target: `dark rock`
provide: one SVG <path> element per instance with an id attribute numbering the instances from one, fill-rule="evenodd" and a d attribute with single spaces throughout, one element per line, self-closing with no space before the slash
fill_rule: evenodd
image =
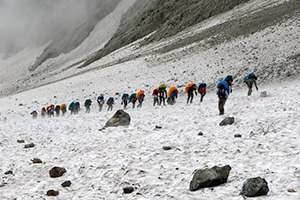
<path id="1" fill-rule="evenodd" d="M 203 132 L 200 131 L 198 134 L 199 136 L 203 136 Z"/>
<path id="2" fill-rule="evenodd" d="M 42 163 L 42 160 L 38 158 L 33 158 L 32 162 L 35 163 Z"/>
<path id="3" fill-rule="evenodd" d="M 64 187 L 68 187 L 72 184 L 71 181 L 68 180 L 68 181 L 63 182 L 61 185 Z"/>
<path id="4" fill-rule="evenodd" d="M 130 121 L 131 119 L 129 114 L 122 110 L 118 110 L 111 119 L 109 119 L 105 125 L 105 127 L 111 127 L 122 126 L 126 126 L 130 124 Z"/>
<path id="5" fill-rule="evenodd" d="M 190 183 L 190 189 L 191 191 L 195 191 L 201 188 L 207 187 L 211 187 L 219 185 L 224 183 L 227 181 L 231 167 L 228 165 L 221 167 L 214 166 L 213 168 L 207 169 L 201 169 L 197 170 L 193 177 L 191 182 Z"/>
<path id="6" fill-rule="evenodd" d="M 297 192 L 293 189 L 288 189 L 287 191 L 291 193 Z"/>
<path id="7" fill-rule="evenodd" d="M 163 146 L 163 150 L 171 150 L 172 148 L 173 147 L 167 146 Z"/>
<path id="8" fill-rule="evenodd" d="M 53 190 L 48 190 L 47 192 L 47 196 L 58 196 L 59 195 L 59 191 Z"/>
<path id="9" fill-rule="evenodd" d="M 65 168 L 57 167 L 53 167 L 49 172 L 51 178 L 61 177 L 66 171 L 66 170 Z"/>
<path id="10" fill-rule="evenodd" d="M 135 189 L 131 186 L 127 187 L 124 187 L 123 190 L 125 194 L 128 194 L 133 192 L 134 190 Z"/>
<path id="11" fill-rule="evenodd" d="M 155 129 L 162 129 L 162 127 L 160 126 L 156 126 Z"/>
<path id="12" fill-rule="evenodd" d="M 17 143 L 25 143 L 25 141 L 23 140 L 17 140 Z"/>
<path id="13" fill-rule="evenodd" d="M 235 120 L 234 117 L 227 117 L 220 122 L 220 126 L 230 125 L 234 123 Z"/>
<path id="14" fill-rule="evenodd" d="M 257 196 L 266 195 L 267 194 L 269 190 L 267 181 L 264 179 L 260 177 L 256 177 L 254 178 L 250 178 L 246 180 L 243 184 L 242 190 L 240 194 L 241 195 L 243 195 L 247 197 L 253 197 Z"/>
<path id="15" fill-rule="evenodd" d="M 28 144 L 27 144 L 23 147 L 26 148 L 33 148 L 35 145 L 32 143 Z"/>
<path id="16" fill-rule="evenodd" d="M 241 134 L 235 134 L 234 137 L 237 138 L 241 138 L 242 137 Z"/>
<path id="17" fill-rule="evenodd" d="M 10 170 L 7 171 L 3 174 L 10 175 L 8 174 L 12 174 L 14 173 Z"/>

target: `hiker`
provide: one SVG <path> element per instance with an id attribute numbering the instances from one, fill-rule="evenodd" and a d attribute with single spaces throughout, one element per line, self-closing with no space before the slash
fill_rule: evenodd
<path id="1" fill-rule="evenodd" d="M 203 98 L 206 94 L 206 85 L 207 87 L 206 83 L 201 83 L 198 88 L 198 92 L 199 92 L 201 96 L 200 101 L 201 103 L 203 100 Z"/>
<path id="2" fill-rule="evenodd" d="M 228 84 L 227 82 L 223 80 L 224 81 L 220 81 L 217 87 L 218 89 L 217 88 L 217 93 L 215 94 L 217 94 L 219 99 L 218 104 L 219 111 L 219 115 L 224 115 L 224 108 L 226 101 L 228 98 L 230 89 Z"/>
<path id="3" fill-rule="evenodd" d="M 56 114 L 56 116 L 57 118 L 60 114 L 60 105 L 56 105 L 54 110 Z"/>
<path id="4" fill-rule="evenodd" d="M 141 108 L 142 107 L 142 103 L 144 100 L 145 95 L 144 94 L 144 90 L 140 90 L 137 94 L 136 97 L 138 101 L 139 105 L 138 103 L 137 108 L 140 107 Z"/>
<path id="5" fill-rule="evenodd" d="M 257 79 L 256 75 L 253 73 L 251 73 L 244 78 L 244 83 L 247 85 L 248 89 L 248 96 L 250 96 L 252 92 L 252 88 L 253 84 L 255 85 L 257 92 L 258 90 L 258 88 L 256 83 Z"/>
<path id="6" fill-rule="evenodd" d="M 86 99 L 84 105 L 86 108 L 86 113 L 89 113 L 90 111 L 90 107 L 92 103 L 91 99 Z"/>
<path id="7" fill-rule="evenodd" d="M 62 113 L 63 117 L 67 111 L 66 106 L 66 104 L 62 104 L 60 107 L 60 109 Z"/>
<path id="8" fill-rule="evenodd" d="M 74 114 L 78 114 L 80 110 L 80 102 L 75 102 L 74 105 Z"/>
<path id="9" fill-rule="evenodd" d="M 38 114 L 37 111 L 35 111 L 35 110 L 30 113 L 32 115 L 33 119 L 36 119 Z"/>
<path id="10" fill-rule="evenodd" d="M 136 101 L 137 101 L 136 95 L 138 94 L 134 93 L 132 94 L 131 94 L 129 98 L 129 103 L 130 101 L 133 105 L 133 109 L 134 109 Z"/>
<path id="11" fill-rule="evenodd" d="M 108 98 L 107 102 L 106 102 L 108 106 L 108 110 L 106 111 L 112 110 L 113 109 L 114 99 L 115 98 L 111 97 L 109 98 Z"/>
<path id="12" fill-rule="evenodd" d="M 159 104 L 158 96 L 159 92 L 158 89 L 154 89 L 152 94 L 153 98 L 153 106 L 155 106 L 155 104 Z"/>
<path id="13" fill-rule="evenodd" d="M 74 110 L 75 102 L 71 102 L 68 109 L 70 110 L 72 116 L 73 113 L 74 115 Z"/>
<path id="14" fill-rule="evenodd" d="M 99 111 L 101 112 L 103 105 L 105 101 L 104 102 L 104 97 L 105 96 L 101 95 L 99 96 L 98 96 L 97 100 L 99 107 Z"/>
<path id="15" fill-rule="evenodd" d="M 163 84 L 158 87 L 159 95 L 158 94 L 159 98 L 159 105 L 162 105 L 162 102 L 165 107 L 165 104 L 166 106 L 165 101 L 167 97 L 166 87 L 168 87 L 164 84 Z"/>
<path id="16" fill-rule="evenodd" d="M 193 83 L 191 83 L 187 85 L 185 89 L 185 90 L 188 95 L 187 102 L 188 104 L 190 100 L 190 102 L 191 104 L 194 96 L 193 94 L 195 90 L 195 95 L 197 95 L 196 89 L 196 85 Z"/>
<path id="17" fill-rule="evenodd" d="M 232 88 L 233 76 L 231 75 L 229 75 L 223 80 L 226 81 L 228 85 L 230 90 L 228 90 L 228 94 L 232 93 Z M 226 90 L 226 87 L 225 88 Z"/>
<path id="18" fill-rule="evenodd" d="M 43 107 L 41 111 L 41 115 L 43 119 L 45 117 L 47 112 L 45 107 Z"/>
<path id="19" fill-rule="evenodd" d="M 54 106 L 52 103 L 49 107 L 48 105 L 47 108 L 46 107 L 48 117 L 54 116 Z"/>
<path id="20" fill-rule="evenodd" d="M 125 104 L 124 105 L 124 108 L 125 110 L 128 104 L 129 96 L 127 93 L 125 93 L 123 94 L 121 99 L 122 99 L 121 105 Z"/>
<path id="21" fill-rule="evenodd" d="M 176 99 L 178 95 L 178 91 L 176 87 L 174 86 L 172 86 L 169 90 L 168 94 L 168 98 L 167 102 L 171 105 L 174 105 L 175 103 L 175 97 Z"/>

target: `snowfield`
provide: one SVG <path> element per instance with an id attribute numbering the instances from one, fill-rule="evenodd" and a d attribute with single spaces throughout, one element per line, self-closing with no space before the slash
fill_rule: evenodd
<path id="1" fill-rule="evenodd" d="M 93 38 L 89 38 L 77 49 L 70 53 L 48 61 L 33 76 L 26 70 L 43 48 L 28 49 L 7 60 L 0 60 L 0 68 L 9 67 L 1 71 L 0 100 L 0 199 L 53 199 L 45 195 L 49 189 L 59 190 L 59 195 L 55 199 L 136 199 L 140 200 L 147 199 L 244 200 L 239 194 L 245 179 L 259 176 L 266 179 L 270 190 L 268 195 L 252 198 L 256 200 L 300 200 L 300 93 L 298 76 L 299 66 L 282 68 L 278 67 L 287 57 L 287 51 L 299 56 L 300 26 L 298 14 L 276 25 L 262 30 L 246 37 L 242 37 L 211 47 L 204 41 L 163 54 L 150 54 L 156 50 L 162 49 L 169 44 L 165 41 L 140 47 L 138 41 L 123 48 L 105 57 L 83 69 L 71 68 L 67 65 L 62 68 L 47 69 L 47 63 L 64 63 L 64 57 L 76 57 L 76 52 L 80 52 L 80 59 L 86 56 L 83 52 L 91 53 L 97 45 L 93 46 L 93 50 L 88 49 Z M 193 192 L 188 189 L 194 170 L 229 165 L 231 169 L 227 183 L 216 187 L 206 188 Z M 131 124 L 127 127 L 112 127 L 99 131 L 118 109 L 122 109 L 121 94 L 137 92 L 141 89 L 145 90 L 146 97 L 142 108 L 132 109 L 131 103 L 125 111 L 131 116 Z M 159 106 L 153 107 L 152 90 L 165 82 L 168 88 L 174 85 L 179 89 L 179 96 L 175 105 Z M 65 116 L 46 118 L 40 116 L 41 108 L 53 104 L 67 104 L 78 100 L 82 106 L 79 115 L 70 115 L 69 110 Z M 234 75 L 233 91 L 226 103 L 224 116 L 218 115 L 218 99 L 215 93 L 218 81 L 225 78 L 228 74 Z M 194 104 L 186 104 L 185 86 L 191 81 L 198 85 L 202 82 L 208 83 L 208 91 L 201 104 L 199 95 L 194 97 Z M 254 90 L 251 96 L 247 96 L 247 87 L 241 80 L 252 71 L 257 72 L 259 91 Z M 115 97 L 114 111 L 107 111 L 107 104 L 99 113 L 96 98 L 102 93 L 106 98 Z M 174 43 L 210 25 L 208 20 L 170 39 Z M 55 166 L 64 167 L 67 171 L 61 178 L 50 178 L 49 170 Z M 238 12 L 227 12 L 211 19 L 212 24 L 235 16 Z M 253 0 L 244 6 L 239 6 L 236 11 L 242 12 L 255 10 L 253 6 L 257 0 Z M 2 95 L 21 84 L 24 89 L 35 88 L 15 94 Z M 227 116 L 236 118 L 234 124 L 226 126 L 218 125 Z M 88 97 L 93 101 L 90 113 L 85 113 L 84 102 Z M 136 189 L 130 194 L 123 194 L 123 188 L 127 186 L 132 186 Z M 72 186 L 65 188 L 60 186 L 65 180 L 71 180 Z M 98 26 L 90 36 L 95 38 L 98 32 L 105 33 Z M 119 17 L 110 16 L 104 20 L 112 19 L 115 26 L 119 21 Z M 34 110 L 39 112 L 38 118 L 33 120 L 30 114 Z M 39 158 L 44 162 L 40 164 L 32 164 L 32 158 Z M 272 6 L 271 2 L 267 0 L 257 6 Z M 36 144 L 34 148 L 23 148 L 30 143 Z M 126 60 L 126 56 L 131 57 L 138 54 L 137 58 Z M 259 94 L 264 91 L 268 94 L 265 98 Z M 118 8 L 124 13 L 125 4 Z M 126 0 L 125 3 L 133 3 L 133 0 Z M 11 169 L 12 174 L 4 174 Z M 164 150 L 165 145 L 172 149 Z M 22 139 L 26 143 L 17 143 Z M 238 133 L 242 137 L 234 137 Z"/>

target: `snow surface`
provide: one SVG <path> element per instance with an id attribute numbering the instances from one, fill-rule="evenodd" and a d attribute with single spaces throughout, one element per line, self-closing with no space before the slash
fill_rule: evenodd
<path id="1" fill-rule="evenodd" d="M 60 81 L 0 99 L 0 175 L 0 199 L 53 199 L 45 194 L 50 189 L 59 190 L 59 196 L 54 199 L 214 199 L 239 200 L 245 199 L 239 195 L 244 181 L 248 178 L 260 176 L 267 180 L 270 190 L 268 195 L 252 199 L 260 199 L 281 200 L 300 199 L 300 144 L 299 135 L 300 101 L 299 81 L 289 81 L 262 85 L 258 79 L 259 91 L 254 91 L 252 96 L 247 96 L 247 90 L 243 83 L 235 80 L 232 93 L 225 106 L 225 117 L 218 114 L 215 84 L 229 73 L 233 73 L 240 69 L 246 69 L 242 77 L 235 77 L 240 80 L 257 67 L 273 62 L 283 57 L 286 51 L 299 52 L 299 23 L 296 19 L 291 19 L 283 23 L 266 29 L 252 35 L 219 45 L 217 49 L 201 48 L 195 51 L 191 51 L 171 62 L 165 62 L 166 58 L 177 56 L 186 49 L 177 50 L 168 54 L 143 57 L 101 69 L 96 68 L 103 62 L 112 62 L 139 48 L 137 43 L 128 46 L 93 64 L 90 68 L 94 70 Z M 206 188 L 193 192 L 189 191 L 189 184 L 196 169 L 227 165 L 232 167 L 227 183 L 213 188 Z M 109 128 L 99 131 L 118 109 L 122 109 L 120 97 L 124 92 L 129 93 L 136 92 L 141 89 L 146 90 L 146 98 L 142 108 L 132 109 L 131 103 L 126 110 L 131 116 L 131 124 L 127 127 Z M 62 104 L 77 100 L 83 105 L 85 98 L 91 98 L 93 102 L 90 113 L 85 113 L 83 107 L 79 114 L 48 118 L 39 117 L 34 120 L 29 114 L 34 110 L 40 112 L 41 108 L 50 104 Z M 180 91 L 177 103 L 173 106 L 152 106 L 151 91 L 162 83 L 166 83 L 169 89 L 174 84 Z M 192 81 L 198 84 L 203 81 L 210 83 L 210 89 L 204 98 L 204 102 L 199 102 L 199 95 L 195 97 L 193 104 L 186 104 L 185 85 Z M 116 99 L 113 112 L 107 112 L 105 106 L 102 112 L 98 111 L 96 97 L 100 94 L 104 94 L 106 99 L 111 96 Z M 64 167 L 68 171 L 60 178 L 50 178 L 49 171 L 54 166 Z M 235 116 L 235 124 L 228 126 L 218 126 L 222 119 L 227 116 Z M 18 53 L 17 58 L 28 57 L 32 59 L 37 49 Z M 123 188 L 127 186 L 132 186 L 136 189 L 130 194 L 123 194 Z M 29 60 L 15 60 L 11 57 L 10 62 L 21 66 Z M 68 188 L 63 188 L 60 184 L 69 179 L 73 184 Z M 141 48 L 140 51 L 151 51 L 161 44 Z M 32 164 L 32 158 L 41 158 L 43 164 Z M 257 61 L 253 57 L 264 51 L 264 56 Z M 35 148 L 25 149 L 24 145 L 33 142 Z M 267 97 L 259 96 L 262 91 L 267 91 Z M 169 151 L 163 150 L 164 145 L 172 147 Z M 13 175 L 3 174 L 12 169 Z M 17 140 L 25 140 L 25 144 L 17 143 Z M 294 189 L 296 193 L 289 193 L 287 189 Z M 237 57 L 242 57 L 244 61 L 237 62 Z M 12 77 L 11 72 L 2 71 L 8 75 Z M 12 79 L 17 79 L 21 70 Z M 239 133 L 241 138 L 233 137 Z M 154 129 L 159 125 L 163 129 Z M 203 131 L 203 137 L 197 134 Z M 164 62 L 159 64 L 160 57 Z M 210 66 L 206 68 L 197 65 Z M 267 42 L 272 39 L 272 43 Z"/>

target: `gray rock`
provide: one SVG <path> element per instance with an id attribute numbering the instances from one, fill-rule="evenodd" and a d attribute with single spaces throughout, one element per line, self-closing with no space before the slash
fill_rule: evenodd
<path id="1" fill-rule="evenodd" d="M 72 185 L 71 181 L 68 180 L 68 181 L 63 182 L 61 185 L 64 187 L 70 187 L 71 183 Z"/>
<path id="2" fill-rule="evenodd" d="M 128 194 L 133 192 L 134 190 L 135 189 L 131 186 L 127 187 L 124 187 L 123 190 L 125 194 Z"/>
<path id="3" fill-rule="evenodd" d="M 122 110 L 118 110 L 111 119 L 109 119 L 105 125 L 105 127 L 111 127 L 122 126 L 126 126 L 130 124 L 131 118 L 129 114 Z"/>
<path id="4" fill-rule="evenodd" d="M 27 144 L 23 147 L 26 148 L 33 148 L 35 145 L 32 143 L 28 144 Z"/>
<path id="5" fill-rule="evenodd" d="M 10 170 L 7 171 L 3 174 L 8 175 L 12 174 L 14 173 Z"/>
<path id="6" fill-rule="evenodd" d="M 193 177 L 191 182 L 190 183 L 190 189 L 191 191 L 195 191 L 201 188 L 207 187 L 211 187 L 219 185 L 224 183 L 227 181 L 231 167 L 228 165 L 221 167 L 214 166 L 213 168 L 207 169 L 201 169 L 197 170 Z"/>
<path id="7" fill-rule="evenodd" d="M 242 190 L 240 194 L 241 195 L 243 195 L 247 197 L 253 197 L 257 196 L 266 195 L 267 194 L 269 190 L 267 181 L 263 178 L 259 177 L 254 177 L 256 178 L 250 178 L 246 180 L 243 184 Z"/>
<path id="8" fill-rule="evenodd" d="M 266 91 L 262 91 L 260 94 L 260 96 L 264 98 L 265 97 L 267 97 L 267 92 Z"/>
<path id="9" fill-rule="evenodd" d="M 233 124 L 235 120 L 234 117 L 227 117 L 221 121 L 219 125 L 222 126 L 229 125 Z"/>

